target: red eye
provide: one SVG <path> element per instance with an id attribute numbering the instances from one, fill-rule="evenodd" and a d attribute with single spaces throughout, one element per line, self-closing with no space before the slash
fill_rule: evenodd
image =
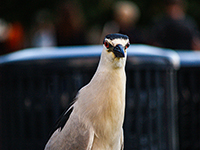
<path id="1" fill-rule="evenodd" d="M 126 50 L 130 45 L 130 43 L 128 43 L 125 47 Z"/>
<path id="2" fill-rule="evenodd" d="M 106 48 L 109 48 L 109 43 L 106 41 L 104 41 L 104 44 Z"/>

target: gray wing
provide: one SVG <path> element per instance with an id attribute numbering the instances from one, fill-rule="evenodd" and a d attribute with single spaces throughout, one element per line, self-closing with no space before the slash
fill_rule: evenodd
<path id="1" fill-rule="evenodd" d="M 92 145 L 94 137 L 94 133 L 93 128 L 87 125 L 86 127 L 85 122 L 82 122 L 78 116 L 74 114 L 74 115 L 72 114 L 66 123 L 63 128 L 58 128 L 53 134 L 46 145 L 45 150 L 90 150 L 92 147 Z"/>

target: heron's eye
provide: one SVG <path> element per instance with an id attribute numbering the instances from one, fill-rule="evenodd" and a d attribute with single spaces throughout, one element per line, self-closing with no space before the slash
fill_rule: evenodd
<path id="1" fill-rule="evenodd" d="M 130 45 L 130 43 L 127 43 L 125 47 L 126 50 Z"/>
<path id="2" fill-rule="evenodd" d="M 104 44 L 106 48 L 109 48 L 110 46 L 110 44 L 106 41 L 104 41 Z"/>

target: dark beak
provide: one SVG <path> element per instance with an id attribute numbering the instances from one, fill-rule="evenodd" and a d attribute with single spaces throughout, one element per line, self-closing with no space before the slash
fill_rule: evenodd
<path id="1" fill-rule="evenodd" d="M 120 44 L 119 44 L 115 46 L 113 50 L 113 54 L 114 53 L 116 57 L 121 58 L 121 57 L 125 57 L 124 51 L 124 47 Z"/>

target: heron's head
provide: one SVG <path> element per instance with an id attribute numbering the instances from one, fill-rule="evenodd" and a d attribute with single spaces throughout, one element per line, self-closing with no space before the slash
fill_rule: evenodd
<path id="1" fill-rule="evenodd" d="M 115 68 L 119 68 L 125 66 L 126 59 L 127 55 L 127 48 L 128 48 L 130 44 L 128 36 L 122 34 L 116 33 L 114 34 L 110 34 L 106 36 L 103 42 L 103 50 L 102 54 L 104 58 L 104 61 L 107 61 L 112 63 Z"/>

